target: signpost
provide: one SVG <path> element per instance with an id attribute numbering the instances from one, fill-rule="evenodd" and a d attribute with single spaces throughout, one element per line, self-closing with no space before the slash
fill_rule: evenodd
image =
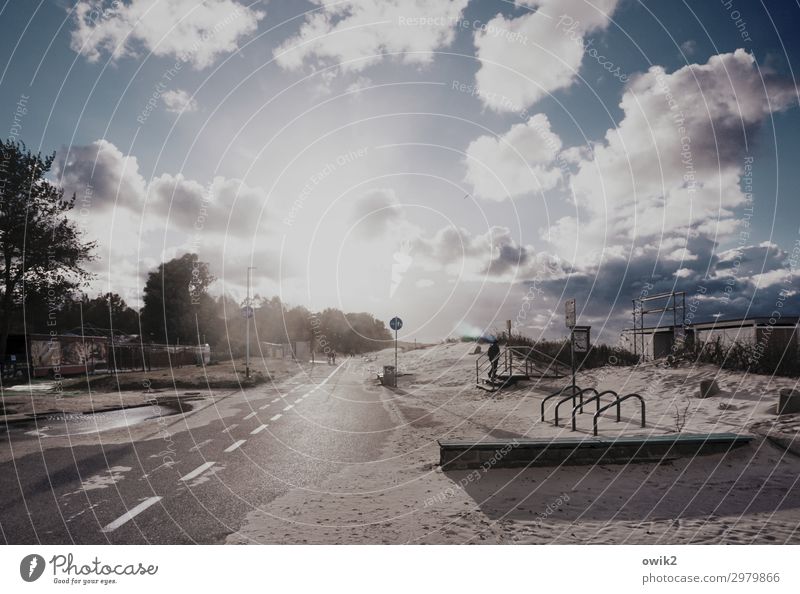
<path id="1" fill-rule="evenodd" d="M 574 349 L 575 353 L 586 353 L 589 351 L 590 343 L 590 326 L 579 326 L 575 325 L 573 329 L 574 343 Z"/>
<path id="2" fill-rule="evenodd" d="M 402 320 L 396 316 L 390 320 L 390 328 L 395 331 L 395 378 L 394 382 L 395 388 L 397 385 L 398 363 L 398 331 L 402 328 L 403 324 Z"/>
<path id="3" fill-rule="evenodd" d="M 571 329 L 576 325 L 576 300 L 574 298 L 566 300 L 565 305 L 565 316 L 566 326 Z"/>
<path id="4" fill-rule="evenodd" d="M 565 321 L 566 325 L 570 330 L 570 347 L 572 382 L 572 391 L 574 396 L 576 389 L 576 380 L 575 353 L 588 353 L 590 346 L 590 326 L 580 326 L 576 325 L 576 302 L 573 297 L 565 302 Z"/>

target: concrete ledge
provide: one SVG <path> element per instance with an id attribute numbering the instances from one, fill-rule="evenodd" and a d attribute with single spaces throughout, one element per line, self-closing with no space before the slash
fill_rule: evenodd
<path id="1" fill-rule="evenodd" d="M 721 453 L 749 443 L 753 437 L 730 433 L 711 434 L 683 434 L 644 436 L 630 436 L 615 438 L 601 437 L 576 438 L 500 440 L 440 440 L 440 464 L 443 470 L 482 468 L 538 467 L 543 466 L 642 463 L 676 459 L 680 457 Z"/>

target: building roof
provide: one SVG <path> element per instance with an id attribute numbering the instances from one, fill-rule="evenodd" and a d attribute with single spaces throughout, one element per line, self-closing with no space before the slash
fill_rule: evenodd
<path id="1" fill-rule="evenodd" d="M 707 330 L 737 328 L 756 326 L 791 327 L 797 326 L 800 321 L 800 317 L 796 316 L 783 316 L 777 319 L 774 323 L 770 323 L 771 317 L 754 316 L 752 317 L 733 319 L 728 320 L 718 319 L 710 321 L 700 322 L 688 325 L 686 329 L 699 330 Z M 644 332 L 648 333 L 665 332 L 669 332 L 673 330 L 673 325 L 652 326 L 639 328 L 627 328 L 622 331 L 626 332 Z"/>

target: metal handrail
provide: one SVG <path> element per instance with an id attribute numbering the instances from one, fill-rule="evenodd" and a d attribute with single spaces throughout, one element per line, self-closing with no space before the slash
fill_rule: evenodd
<path id="1" fill-rule="evenodd" d="M 612 404 L 617 401 L 618 415 L 620 411 L 619 401 L 618 403 L 619 396 L 614 390 L 606 390 L 599 393 L 585 401 L 581 401 L 579 405 L 574 407 L 572 411 L 572 430 L 576 432 L 576 416 L 578 409 L 583 414 L 583 407 L 589 404 L 593 401 L 597 401 L 597 411 L 600 411 L 600 398 L 606 394 L 614 394 L 615 400 Z"/>
<path id="2" fill-rule="evenodd" d="M 525 360 L 526 370 L 527 375 L 531 375 L 531 370 L 536 368 L 536 363 L 546 364 L 545 373 L 552 370 L 555 377 L 562 377 L 568 375 L 568 366 L 564 363 L 553 357 L 533 347 L 518 347 L 507 347 L 512 353 L 516 353 Z M 536 361 L 536 358 L 543 359 L 545 361 Z M 536 357 L 532 357 L 533 353 Z"/>
<path id="3" fill-rule="evenodd" d="M 546 402 L 550 399 L 561 395 L 565 390 L 571 390 L 573 395 L 580 391 L 580 387 L 576 386 L 569 385 L 549 395 L 544 398 L 541 403 L 541 421 L 544 422 L 545 420 L 545 408 Z"/>
<path id="4" fill-rule="evenodd" d="M 641 408 L 641 426 L 646 427 L 645 416 L 645 411 L 646 409 L 644 400 L 639 394 L 632 393 L 618 398 L 614 401 L 600 408 L 593 416 L 593 435 L 596 436 L 598 435 L 597 421 L 600 414 L 612 406 L 617 405 L 617 422 L 621 421 L 619 404 L 628 399 L 634 397 L 640 400 Z"/>
<path id="5" fill-rule="evenodd" d="M 581 408 L 581 411 L 584 403 L 583 398 L 583 394 L 586 392 L 593 392 L 597 395 L 597 390 L 594 388 L 585 388 L 576 393 L 566 397 L 562 399 L 557 403 L 555 408 L 554 423 L 557 427 L 559 424 L 559 416 L 558 414 L 560 405 L 570 400 L 571 399 L 573 403 L 573 410 L 576 408 Z M 575 404 L 575 399 L 576 395 L 579 399 L 580 404 L 577 407 Z"/>

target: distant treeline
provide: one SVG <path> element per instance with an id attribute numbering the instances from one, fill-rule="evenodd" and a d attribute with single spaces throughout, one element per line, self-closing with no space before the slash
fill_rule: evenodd
<path id="1" fill-rule="evenodd" d="M 245 351 L 246 320 L 242 313 L 243 304 L 228 296 L 212 297 L 208 292 L 209 285 L 215 280 L 209 271 L 208 264 L 200 261 L 195 254 L 188 254 L 162 264 L 149 273 L 143 292 L 143 306 L 140 312 L 131 307 L 117 293 L 105 293 L 92 298 L 80 293 L 71 292 L 56 296 L 33 293 L 26 295 L 25 324 L 21 315 L 14 322 L 12 332 L 45 333 L 82 332 L 88 334 L 139 335 L 144 343 L 175 344 L 210 344 L 216 357 L 239 356 Z M 253 314 L 251 322 L 251 353 L 257 355 L 259 342 L 281 343 L 304 341 L 312 342 L 316 351 L 323 352 L 326 347 L 339 353 L 354 354 L 384 348 L 392 336 L 383 321 L 377 320 L 369 313 L 345 313 L 333 308 L 314 313 L 302 306 L 292 306 L 282 303 L 278 297 L 265 298 L 257 296 L 252 300 Z"/>

